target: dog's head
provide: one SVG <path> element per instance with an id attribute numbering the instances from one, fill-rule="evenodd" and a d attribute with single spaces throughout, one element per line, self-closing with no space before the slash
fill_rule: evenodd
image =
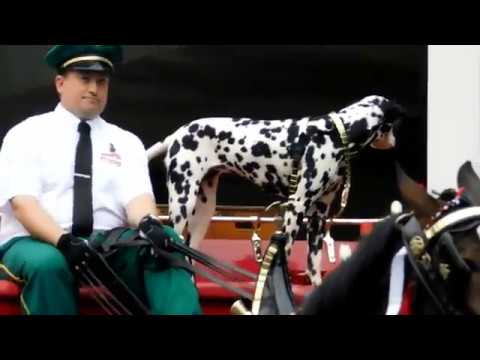
<path id="1" fill-rule="evenodd" d="M 395 138 L 396 130 L 402 121 L 406 119 L 406 112 L 404 108 L 394 101 L 381 96 L 369 96 L 339 112 L 345 122 L 350 142 L 354 144 L 350 146 L 360 149 L 368 145 L 374 148 L 379 149 L 390 149 L 395 147 L 396 140 Z"/>

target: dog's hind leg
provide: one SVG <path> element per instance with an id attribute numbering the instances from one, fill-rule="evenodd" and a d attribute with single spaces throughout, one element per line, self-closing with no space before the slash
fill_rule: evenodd
<path id="1" fill-rule="evenodd" d="M 211 175 L 209 173 L 203 180 L 200 186 L 199 195 L 197 198 L 196 204 L 188 223 L 188 231 L 191 236 L 190 240 L 192 248 L 197 248 L 207 232 L 211 218 L 215 214 L 216 204 L 217 188 L 219 183 L 220 173 L 215 173 Z"/>
<path id="2" fill-rule="evenodd" d="M 189 244 L 190 240 L 190 236 L 188 232 L 184 233 L 184 231 L 188 226 L 188 222 L 191 218 L 191 215 L 194 210 L 197 197 L 200 187 L 199 183 L 190 184 L 190 181 L 186 181 L 183 186 L 179 186 L 177 183 L 168 182 L 167 186 L 169 194 L 169 217 L 173 224 L 174 230 L 180 235 L 185 235 L 186 244 Z M 176 193 L 179 196 L 172 196 Z"/>

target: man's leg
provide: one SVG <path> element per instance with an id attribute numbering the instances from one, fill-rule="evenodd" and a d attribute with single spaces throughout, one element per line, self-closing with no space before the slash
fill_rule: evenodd
<path id="1" fill-rule="evenodd" d="M 160 315 L 179 314 L 186 315 L 197 314 L 201 314 L 201 310 L 198 292 L 191 278 L 191 274 L 182 269 L 166 267 L 157 260 L 152 257 L 145 249 L 141 250 L 138 248 L 123 248 L 107 258 L 107 260 L 116 273 L 137 296 L 148 305 L 152 314 Z M 128 232 L 123 236 L 128 237 Z"/>
<path id="2" fill-rule="evenodd" d="M 10 240 L 14 242 L 8 248 L 0 261 L 0 273 L 23 284 L 21 299 L 23 309 L 26 314 L 39 315 L 71 315 L 78 314 L 78 289 L 74 278 L 63 256 L 54 246 L 26 237 Z"/>
<path id="3" fill-rule="evenodd" d="M 151 310 L 153 314 L 162 315 L 197 315 L 202 314 L 198 291 L 192 279 L 192 275 L 188 271 L 179 268 L 171 267 L 162 270 L 157 260 L 151 257 L 146 260 L 144 273 L 146 293 L 151 305 Z M 176 232 L 170 227 L 164 226 L 164 231 L 173 241 L 178 242 L 182 241 Z M 174 255 L 182 259 L 183 255 L 177 253 Z"/>
<path id="4" fill-rule="evenodd" d="M 159 315 L 200 315 L 202 312 L 200 304 L 198 291 L 193 282 L 190 274 L 186 270 L 175 268 L 170 268 L 162 271 L 146 269 L 144 273 L 146 293 L 150 304 L 152 314 Z"/>

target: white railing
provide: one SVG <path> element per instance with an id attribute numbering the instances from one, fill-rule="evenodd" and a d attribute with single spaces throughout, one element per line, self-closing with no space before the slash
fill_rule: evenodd
<path id="1" fill-rule="evenodd" d="M 281 221 L 281 217 L 272 217 L 250 216 L 215 216 L 211 218 L 211 222 L 226 222 L 249 223 L 273 223 L 279 221 Z M 337 219 L 327 220 L 327 222 L 331 222 L 335 225 L 354 225 L 371 224 L 375 224 L 385 219 L 383 218 L 366 218 L 364 219 Z M 160 220 L 167 221 L 170 217 L 163 215 L 158 217 Z M 308 223 L 308 219 L 304 219 L 304 223 Z"/>

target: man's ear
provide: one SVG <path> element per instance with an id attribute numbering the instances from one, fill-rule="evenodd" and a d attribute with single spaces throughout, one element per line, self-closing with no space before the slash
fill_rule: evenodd
<path id="1" fill-rule="evenodd" d="M 57 75 L 54 80 L 55 85 L 57 93 L 60 95 L 61 95 L 63 86 L 64 84 L 65 77 L 61 75 Z"/>

